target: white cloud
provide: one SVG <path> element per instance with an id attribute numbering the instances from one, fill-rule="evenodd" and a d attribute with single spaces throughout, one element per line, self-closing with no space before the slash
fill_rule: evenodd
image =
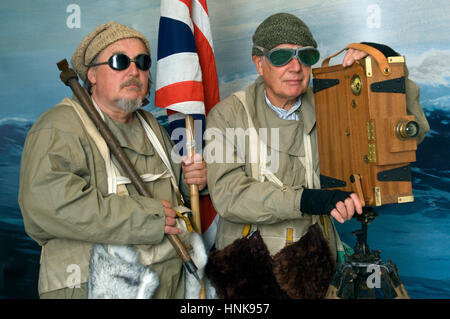
<path id="1" fill-rule="evenodd" d="M 445 96 L 440 96 L 436 98 L 424 99 L 422 105 L 424 109 L 429 111 L 438 110 L 442 110 L 446 112 L 450 112 L 450 96 L 448 95 L 443 95 Z"/>
<path id="2" fill-rule="evenodd" d="M 425 84 L 450 86 L 449 79 L 450 81 L 450 51 L 446 50 L 445 51 L 432 49 L 426 52 L 419 57 L 416 62 L 412 61 L 412 63 L 407 63 L 411 79 L 417 82 Z"/>

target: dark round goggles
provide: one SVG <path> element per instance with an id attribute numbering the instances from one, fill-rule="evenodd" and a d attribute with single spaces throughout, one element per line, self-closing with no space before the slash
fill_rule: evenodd
<path id="1" fill-rule="evenodd" d="M 271 64 L 278 67 L 283 66 L 287 64 L 296 56 L 299 62 L 307 66 L 311 66 L 319 61 L 320 55 L 319 51 L 313 47 L 303 47 L 295 49 L 291 48 L 277 48 L 270 50 L 268 50 L 259 46 L 254 47 L 260 50 L 264 52 L 263 53 L 269 60 Z"/>
<path id="2" fill-rule="evenodd" d="M 137 55 L 134 59 L 130 59 L 127 55 L 123 54 L 114 54 L 109 58 L 107 62 L 103 62 L 91 64 L 88 66 L 95 66 L 107 64 L 114 70 L 124 70 L 128 68 L 131 62 L 135 63 L 138 69 L 145 71 L 149 70 L 151 65 L 151 57 L 147 54 L 141 54 Z"/>

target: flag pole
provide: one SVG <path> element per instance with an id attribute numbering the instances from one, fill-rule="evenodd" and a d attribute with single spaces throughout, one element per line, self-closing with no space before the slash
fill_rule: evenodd
<path id="1" fill-rule="evenodd" d="M 190 184 L 190 191 L 191 209 L 193 216 L 193 221 L 194 227 L 197 233 L 202 236 L 200 203 L 198 185 Z M 193 159 L 195 152 L 194 122 L 194 118 L 186 113 L 185 115 L 186 139 L 186 143 L 187 153 L 189 158 Z M 206 293 L 205 282 L 202 278 L 201 284 L 201 288 L 199 296 L 199 299 L 206 299 Z"/>
<path id="2" fill-rule="evenodd" d="M 199 194 L 198 185 L 190 184 L 190 189 L 191 209 L 193 216 L 193 221 L 195 229 L 197 233 L 202 234 L 200 209 Z M 187 154 L 189 158 L 193 159 L 195 152 L 194 124 L 194 120 L 192 116 L 185 114 L 186 130 L 186 140 Z"/>

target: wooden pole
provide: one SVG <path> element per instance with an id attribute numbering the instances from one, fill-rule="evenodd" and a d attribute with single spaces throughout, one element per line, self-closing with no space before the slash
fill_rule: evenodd
<path id="1" fill-rule="evenodd" d="M 200 211 L 199 196 L 198 185 L 192 184 L 191 183 L 190 188 L 191 209 L 193 216 L 194 227 L 197 233 L 202 234 L 201 225 L 201 218 Z M 186 140 L 187 154 L 189 158 L 193 159 L 195 152 L 195 146 L 194 141 L 195 143 L 194 132 L 194 120 L 192 116 L 185 114 L 186 132 Z"/>
<path id="2" fill-rule="evenodd" d="M 200 206 L 198 185 L 192 184 L 191 183 L 190 188 L 191 209 L 193 216 L 193 222 L 195 230 L 198 234 L 202 235 Z M 187 154 L 189 158 L 193 160 L 195 153 L 195 148 L 194 123 L 194 119 L 192 116 L 185 114 L 186 138 L 186 142 Z M 206 299 L 205 283 L 202 279 L 201 284 L 200 299 Z"/>

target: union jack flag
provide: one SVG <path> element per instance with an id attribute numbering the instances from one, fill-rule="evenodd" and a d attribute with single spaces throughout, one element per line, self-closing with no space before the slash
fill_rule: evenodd
<path id="1" fill-rule="evenodd" d="M 203 136 L 206 115 L 220 99 L 217 73 L 213 50 L 213 43 L 206 0 L 161 0 L 161 13 L 158 38 L 155 105 L 162 108 L 166 108 L 169 120 L 169 130 L 171 135 L 176 128 L 185 127 L 185 114 L 191 115 L 195 121 L 194 135 L 196 139 L 196 152 L 202 149 L 203 141 L 199 135 Z M 209 196 L 201 196 L 200 201 L 202 232 L 207 249 L 211 248 L 215 240 L 216 226 L 218 217 L 211 202 Z M 180 145 L 180 136 L 172 136 L 176 145 Z"/>

